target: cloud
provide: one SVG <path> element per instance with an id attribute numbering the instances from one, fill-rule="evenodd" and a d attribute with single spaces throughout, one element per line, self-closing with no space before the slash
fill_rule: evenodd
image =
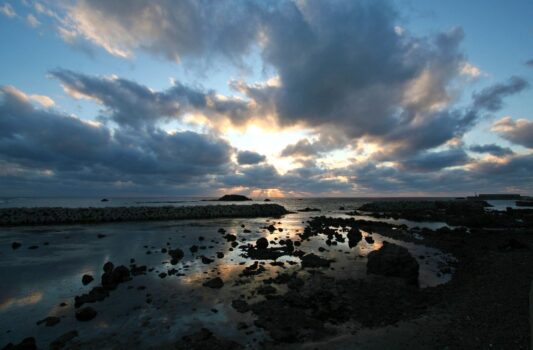
<path id="1" fill-rule="evenodd" d="M 533 148 L 533 121 L 526 119 L 521 119 L 513 120 L 509 115 L 495 122 L 492 127 L 491 130 L 495 132 L 505 139 L 513 143 L 529 148 Z"/>
<path id="2" fill-rule="evenodd" d="M 28 14 L 28 16 L 26 18 L 27 23 L 32 27 L 35 28 L 41 25 L 41 24 L 37 18 L 32 14 Z"/>
<path id="3" fill-rule="evenodd" d="M 505 83 L 496 84 L 484 89 L 480 92 L 473 95 L 473 104 L 475 108 L 482 109 L 492 112 L 500 110 L 503 105 L 503 98 L 520 92 L 529 87 L 528 82 L 519 77 L 513 76 Z"/>
<path id="4" fill-rule="evenodd" d="M 462 148 L 457 147 L 441 151 L 423 152 L 407 160 L 402 163 L 402 169 L 409 171 L 439 171 L 442 169 L 455 166 L 464 165 L 470 160 L 468 156 Z"/>
<path id="5" fill-rule="evenodd" d="M 243 165 L 251 165 L 260 163 L 265 161 L 266 157 L 265 156 L 255 152 L 249 151 L 241 151 L 237 153 L 237 158 L 238 164 Z"/>
<path id="6" fill-rule="evenodd" d="M 533 67 L 533 59 L 531 59 L 527 61 L 524 63 L 528 66 Z"/>
<path id="7" fill-rule="evenodd" d="M 0 13 L 7 17 L 12 18 L 16 16 L 16 13 L 13 8 L 9 3 L 5 3 L 1 6 L 0 7 Z"/>
<path id="8" fill-rule="evenodd" d="M 59 113 L 55 111 L 38 109 L 31 105 L 25 94 L 13 88 L 3 88 L 0 93 L 0 160 L 11 169 L 10 173 L 5 175 L 13 181 L 12 172 L 23 174 L 17 181 L 23 183 L 23 177 L 35 182 L 39 178 L 45 183 L 55 186 L 64 181 L 71 183 L 84 184 L 87 191 L 93 186 L 106 183 L 110 190 L 116 190 L 117 186 L 127 184 L 133 188 L 142 188 L 146 191 L 166 186 L 170 189 L 194 183 L 200 188 L 205 187 L 201 182 L 207 183 L 209 176 L 226 173 L 231 163 L 232 147 L 226 142 L 212 135 L 189 132 L 178 132 L 170 134 L 157 128 L 146 130 L 116 129 L 112 131 L 104 126 Z"/>
<path id="9" fill-rule="evenodd" d="M 232 120 L 236 124 L 240 124 L 248 119 L 250 111 L 249 103 L 240 99 L 222 96 L 212 91 L 204 91 L 204 89 L 187 86 L 175 81 L 173 86 L 164 91 L 154 91 L 141 84 L 114 76 L 106 77 L 98 77 L 86 75 L 67 70 L 57 70 L 50 72 L 51 76 L 60 80 L 66 92 L 73 97 L 78 99 L 85 98 L 92 99 L 103 105 L 112 120 L 119 124 L 137 128 L 148 125 L 152 125 L 159 121 L 182 117 L 189 112 L 197 111 L 214 118 L 224 118 Z"/>
<path id="10" fill-rule="evenodd" d="M 135 50 L 143 50 L 176 62 L 188 58 L 203 58 L 215 56 L 227 58 L 231 60 L 240 60 L 240 55 L 247 50 L 259 31 L 259 22 L 256 18 L 255 12 L 260 3 L 227 0 L 214 2 L 202 0 L 168 1 L 152 2 L 138 1 L 127 3 L 120 1 L 99 0 L 95 1 L 80 0 L 68 8 L 66 17 L 61 24 L 62 28 L 95 44 L 102 47 L 111 54 L 122 57 L 132 57 Z"/>
<path id="11" fill-rule="evenodd" d="M 513 155 L 514 153 L 511 149 L 507 147 L 503 147 L 496 144 L 486 144 L 484 145 L 473 145 L 469 147 L 469 150 L 476 153 L 488 153 L 495 156 L 502 157 L 510 155 Z"/>

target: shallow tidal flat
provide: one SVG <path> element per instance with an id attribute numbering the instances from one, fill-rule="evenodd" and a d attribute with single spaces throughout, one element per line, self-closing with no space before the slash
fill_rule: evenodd
<path id="1" fill-rule="evenodd" d="M 20 344 L 30 336 L 39 348 L 112 349 L 136 348 L 151 349 L 283 349 L 316 348 L 320 349 L 471 348 L 522 348 L 527 342 L 527 297 L 529 284 L 533 275 L 532 235 L 524 232 L 509 235 L 467 228 L 427 229 L 422 222 L 410 222 L 410 226 L 360 219 L 367 217 L 352 214 L 361 206 L 340 201 L 326 205 L 310 201 L 299 201 L 280 217 L 221 218 L 157 221 L 3 227 L 0 233 L 0 270 L 4 286 L 0 291 L 0 347 L 8 343 Z M 487 214 L 509 217 L 501 222 L 507 224 L 513 218 L 529 226 L 529 212 Z M 429 208 L 427 212 L 441 215 L 442 210 Z M 307 207 L 322 211 L 309 211 Z"/>
<path id="2" fill-rule="evenodd" d="M 0 208 L 0 226 L 37 225 L 44 225 L 111 222 L 168 220 L 225 218 L 238 217 L 275 217 L 288 213 L 284 207 L 276 204 L 254 204 L 250 205 L 214 205 L 179 207 L 168 206 L 156 207 L 115 207 L 93 208 L 72 208 L 50 207 L 28 208 Z"/>

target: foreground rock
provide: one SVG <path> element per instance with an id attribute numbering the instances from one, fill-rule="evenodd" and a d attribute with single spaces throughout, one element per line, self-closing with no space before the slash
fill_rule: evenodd
<path id="1" fill-rule="evenodd" d="M 223 287 L 224 285 L 224 283 L 221 278 L 217 277 L 212 279 L 211 279 L 203 283 L 203 286 L 215 289 L 219 289 Z"/>
<path id="2" fill-rule="evenodd" d="M 0 208 L 0 226 L 38 225 L 112 222 L 135 221 L 168 220 L 193 219 L 199 219 L 249 217 L 277 217 L 289 213 L 284 207 L 276 204 L 255 204 L 251 205 L 218 205 L 183 207 L 118 207 L 96 208 L 61 208 L 57 207 L 51 208 Z"/>
<path id="3" fill-rule="evenodd" d="M 96 317 L 97 313 L 92 307 L 84 307 L 76 312 L 75 316 L 78 321 L 80 321 L 84 322 L 89 321 Z"/>
<path id="4" fill-rule="evenodd" d="M 74 338 L 79 336 L 78 332 L 75 330 L 73 330 L 63 334 L 50 343 L 49 348 L 51 350 L 57 350 L 65 348 L 65 347 L 69 341 L 70 342 Z"/>
<path id="5" fill-rule="evenodd" d="M 405 279 L 410 284 L 418 284 L 419 265 L 415 258 L 410 254 L 406 248 L 384 241 L 382 246 L 379 250 L 373 251 L 368 254 L 367 271 L 368 274 L 374 274 L 392 277 L 397 277 Z"/>
<path id="6" fill-rule="evenodd" d="M 21 343 L 15 345 L 11 343 L 9 343 L 3 348 L 1 349 L 6 350 L 32 350 L 37 349 L 36 341 L 34 337 L 29 337 L 24 339 L 20 342 Z"/>
<path id="7" fill-rule="evenodd" d="M 233 341 L 227 339 L 216 337 L 209 329 L 203 328 L 197 332 L 183 337 L 181 341 L 180 341 L 175 344 L 175 348 L 179 350 L 224 350 L 243 349 L 243 346 Z"/>

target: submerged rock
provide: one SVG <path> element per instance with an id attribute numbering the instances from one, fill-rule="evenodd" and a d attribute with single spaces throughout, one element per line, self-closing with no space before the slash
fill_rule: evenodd
<path id="1" fill-rule="evenodd" d="M 405 279 L 410 284 L 418 284 L 419 265 L 415 258 L 412 256 L 406 248 L 384 241 L 381 248 L 368 254 L 367 271 L 368 274 L 374 274 L 392 277 L 397 277 Z"/>

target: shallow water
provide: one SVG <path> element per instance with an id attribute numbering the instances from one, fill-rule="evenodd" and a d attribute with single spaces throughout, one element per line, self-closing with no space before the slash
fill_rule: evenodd
<path id="1" fill-rule="evenodd" d="M 263 331 L 252 326 L 253 316 L 249 313 L 239 314 L 231 306 L 231 301 L 245 294 L 250 302 L 263 298 L 254 294 L 254 290 L 265 279 L 272 277 L 283 271 L 297 271 L 304 279 L 307 272 L 301 269 L 299 264 L 289 266 L 288 261 L 300 262 L 297 257 L 283 257 L 277 260 L 286 262 L 284 267 L 272 266 L 266 261 L 267 272 L 253 278 L 238 278 L 239 273 L 254 261 L 243 258 L 241 249 L 230 250 L 230 246 L 217 231 L 221 227 L 238 236 L 239 243 L 246 244 L 264 236 L 275 242 L 280 239 L 293 238 L 304 229 L 306 220 L 313 216 L 322 215 L 347 217 L 338 207 L 343 204 L 347 210 L 360 204 L 356 201 L 347 201 L 340 205 L 338 200 L 322 204 L 320 213 L 314 212 L 289 214 L 280 219 L 221 219 L 205 221 L 179 221 L 8 228 L 0 231 L 0 271 L 3 287 L 0 291 L 0 347 L 9 341 L 18 342 L 26 336 L 35 336 L 41 346 L 46 347 L 49 342 L 69 330 L 76 329 L 80 334 L 79 341 L 91 341 L 99 337 L 105 338 L 107 344 L 157 344 L 174 341 L 182 335 L 203 327 L 251 346 L 264 337 Z M 420 263 L 420 286 L 424 287 L 446 282 L 451 278 L 451 271 L 442 274 L 442 268 L 453 258 L 439 251 L 419 245 L 397 241 L 372 233 L 375 243 L 369 244 L 363 240 L 355 247 L 349 248 L 347 242 L 328 247 L 322 234 L 303 242 L 299 249 L 336 260 L 329 269 L 320 269 L 327 274 L 339 278 L 366 278 L 366 255 L 371 251 L 380 248 L 384 239 L 405 246 Z M 137 265 L 145 265 L 155 270 L 121 285 L 104 301 L 91 304 L 99 313 L 93 321 L 81 323 L 74 319 L 74 296 L 85 293 L 98 284 L 104 262 L 111 261 L 116 265 L 128 265 L 132 257 Z M 182 248 L 185 253 L 184 259 L 174 266 L 170 265 L 168 255 L 161 252 L 161 248 Z M 221 290 L 213 290 L 202 286 L 204 280 L 219 275 L 226 283 Z M 318 206 L 319 202 L 292 200 L 284 203 L 290 210 Z M 62 317 L 60 323 L 54 327 L 36 326 L 37 321 L 51 315 Z M 173 267 L 186 276 L 170 276 L 162 279 L 157 275 Z M 87 286 L 82 286 L 81 277 L 86 273 L 93 275 L 96 280 Z M 262 228 L 271 223 L 284 229 L 271 234 Z M 247 330 L 237 330 L 236 325 L 241 320 L 251 325 Z M 207 266 L 199 260 L 204 255 L 216 260 Z M 190 245 L 204 246 L 195 255 L 189 251 Z M 15 251 L 10 248 L 13 241 L 22 242 L 22 247 Z M 224 259 L 215 259 L 216 252 L 224 252 Z M 273 284 L 281 293 L 286 286 Z M 252 232 L 244 235 L 241 225 Z M 250 280 L 250 283 L 234 284 L 240 280 Z M 318 247 L 327 248 L 326 252 L 318 253 Z M 27 248 L 33 245 L 39 246 L 34 251 Z M 106 234 L 105 238 L 98 239 L 97 234 Z M 136 290 L 140 286 L 145 286 L 147 290 Z M 58 306 L 62 302 L 68 303 L 65 307 Z"/>

